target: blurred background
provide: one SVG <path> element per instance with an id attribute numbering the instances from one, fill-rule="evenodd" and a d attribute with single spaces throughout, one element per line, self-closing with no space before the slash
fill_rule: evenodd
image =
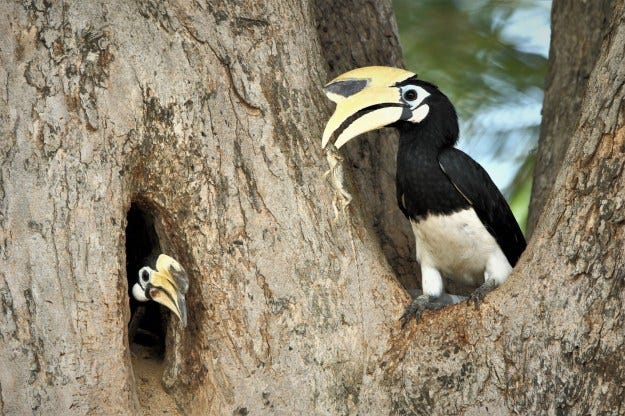
<path id="1" fill-rule="evenodd" d="M 523 230 L 525 230 L 536 148 L 538 139 L 550 36 L 550 16 L 551 0 L 393 0 L 406 67 L 423 79 L 435 83 L 455 104 L 460 120 L 460 148 L 469 154 L 485 168 L 509 201 L 513 211 Z"/>

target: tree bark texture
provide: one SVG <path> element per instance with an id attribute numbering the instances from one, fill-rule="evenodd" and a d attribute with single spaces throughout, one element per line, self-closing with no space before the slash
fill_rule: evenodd
<path id="1" fill-rule="evenodd" d="M 376 153 L 354 160 L 368 169 L 358 180 L 375 202 L 365 211 L 356 202 L 335 222 L 332 186 L 322 177 L 328 165 L 320 148 L 321 129 L 332 108 L 319 89 L 333 75 L 325 69 L 397 61 L 399 50 L 390 3 L 274 2 L 63 2 L 2 2 L 2 136 L 1 277 L 2 333 L 0 353 L 1 410 L 8 414 L 49 414 L 53 412 L 116 414 L 140 412 L 125 328 L 129 320 L 124 248 L 126 215 L 133 201 L 154 215 L 162 249 L 179 260 L 190 274 L 189 327 L 182 332 L 173 321 L 169 324 L 164 383 L 185 413 L 224 414 L 252 412 L 351 413 L 366 396 L 374 410 L 384 405 L 375 388 L 363 396 L 361 389 L 382 356 L 407 299 L 380 249 L 372 215 L 383 211 L 376 194 L 392 195 L 392 169 L 385 170 L 387 186 L 381 187 Z M 330 35 L 342 36 L 341 58 L 350 51 L 352 61 L 326 65 Z"/>
<path id="2" fill-rule="evenodd" d="M 328 167 L 320 147 L 321 130 L 332 108 L 319 89 L 330 77 L 352 66 L 400 62 L 390 3 L 380 2 L 180 2 L 1 3 L 0 129 L 0 227 L 0 410 L 6 414 L 141 414 L 127 336 L 129 313 L 124 246 L 127 213 L 132 202 L 153 214 L 162 250 L 178 259 L 190 274 L 189 325 L 184 331 L 172 319 L 168 326 L 163 384 L 184 414 L 541 414 L 619 413 L 625 375 L 623 322 L 624 162 L 625 9 L 618 0 L 609 14 L 608 27 L 585 93 L 576 130 L 531 244 L 509 282 L 487 297 L 479 310 L 461 304 L 430 314 L 401 331 L 398 319 L 409 299 L 395 276 L 408 276 L 410 242 L 394 200 L 393 144 L 372 135 L 346 152 L 347 185 L 355 198 L 345 213 L 334 219 L 335 190 L 323 176 Z"/>
<path id="3" fill-rule="evenodd" d="M 560 169 L 570 143 L 576 130 L 580 117 L 581 107 L 590 75 L 597 61 L 601 47 L 610 27 L 608 23 L 614 8 L 614 0 L 585 1 L 565 0 L 555 0 L 552 6 L 552 34 L 550 48 L 548 72 L 545 85 L 545 93 L 542 112 L 541 132 L 537 152 L 530 206 L 527 225 L 527 237 L 531 236 L 549 196 L 549 192 L 553 189 L 554 180 Z"/>
<path id="4" fill-rule="evenodd" d="M 625 351 L 624 318 L 623 314 L 625 277 L 624 250 L 625 224 L 625 63 L 625 1 L 616 1 L 609 12 L 605 32 L 594 68 L 589 75 L 574 133 L 549 197 L 529 245 L 508 282 L 489 296 L 478 312 L 459 305 L 449 308 L 417 325 L 403 338 L 405 347 L 397 347 L 397 368 L 390 372 L 397 387 L 395 408 L 399 414 L 540 414 L 560 415 L 577 414 L 625 414 L 622 397 L 625 380 L 625 369 L 622 358 Z M 566 102 L 568 95 L 559 98 Z"/>

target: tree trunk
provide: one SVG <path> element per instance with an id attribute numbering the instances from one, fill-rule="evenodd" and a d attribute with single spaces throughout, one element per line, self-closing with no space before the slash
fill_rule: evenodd
<path id="1" fill-rule="evenodd" d="M 531 200 L 527 224 L 527 237 L 531 236 L 535 228 L 553 187 L 554 181 L 561 167 L 569 145 L 575 133 L 582 109 L 582 103 L 590 75 L 597 61 L 601 47 L 610 27 L 607 23 L 614 8 L 614 0 L 600 0 L 588 2 L 573 0 L 553 1 L 552 14 L 552 35 L 545 95 L 542 112 L 541 130 L 534 173 Z"/>
<path id="2" fill-rule="evenodd" d="M 399 49 L 390 3 L 345 4 L 277 1 L 272 3 L 116 2 L 64 2 L 2 3 L 2 86 L 2 255 L 5 262 L 0 275 L 2 330 L 0 357 L 1 409 L 8 414 L 67 412 L 115 414 L 158 411 L 142 385 L 148 377 L 137 363 L 143 352 L 130 351 L 127 327 L 130 317 L 128 286 L 137 279 L 131 269 L 145 252 L 135 247 L 159 248 L 178 259 L 189 272 L 191 287 L 188 295 L 189 327 L 182 331 L 173 319 L 167 322 L 163 383 L 184 413 L 349 412 L 357 407 L 359 386 L 384 352 L 407 298 L 381 252 L 374 224 L 386 224 L 380 197 L 364 212 L 357 201 L 334 222 L 332 185 L 322 176 L 328 167 L 320 147 L 321 130 L 332 108 L 319 89 L 329 78 L 328 65 L 335 71 L 369 63 L 398 63 Z M 392 196 L 392 168 L 380 179 L 379 142 L 351 151 L 362 155 L 354 160 L 365 172 L 356 179 L 361 187 Z M 346 46 L 335 50 L 342 61 L 327 65 L 332 50 L 323 50 L 339 32 L 344 45 L 360 45 L 345 63 Z M 156 226 L 156 242 L 144 241 L 152 226 L 136 226 L 135 215 Z M 345 34 L 343 16 L 354 23 Z M 373 332 L 381 342 L 375 346 L 369 338 Z M 385 237 L 386 247 L 392 246 L 392 237 Z M 400 257 L 409 257 L 406 246 Z"/>
<path id="3" fill-rule="evenodd" d="M 430 316 L 394 342 L 389 354 L 393 360 L 387 373 L 395 390 L 394 411 L 399 414 L 624 414 L 622 395 L 625 382 L 625 342 L 623 306 L 625 299 L 625 194 L 625 52 L 625 1 L 619 0 L 607 13 L 605 31 L 594 67 L 589 77 L 572 137 L 558 174 L 527 249 L 508 282 L 489 296 L 478 312 L 459 304 Z M 556 100 L 552 90 L 548 89 L 546 101 Z M 568 26 L 569 36 L 576 36 L 576 26 Z M 560 103 L 569 99 L 568 92 L 559 97 Z M 553 11 L 563 10 L 556 0 Z"/>
<path id="4" fill-rule="evenodd" d="M 2 23 L 0 79 L 5 80 L 1 96 L 0 241 L 0 408 L 4 414 L 161 414 L 170 399 L 184 414 L 346 414 L 619 413 L 624 377 L 623 291 L 624 157 L 625 13 L 622 0 L 615 2 L 579 114 L 579 122 L 535 235 L 509 283 L 486 298 L 479 311 L 461 304 L 425 316 L 402 331 L 397 320 L 409 300 L 395 276 L 410 280 L 410 235 L 394 201 L 392 140 L 363 139 L 344 154 L 348 189 L 356 198 L 336 220 L 333 204 L 337 192 L 323 175 L 328 167 L 320 147 L 321 130 L 332 108 L 319 89 L 333 75 L 355 65 L 399 63 L 397 38 L 389 2 L 246 2 L 201 3 L 179 2 L 97 2 L 0 4 Z M 190 274 L 187 329 L 167 314 L 162 386 L 141 387 L 146 378 L 126 329 L 135 307 L 128 302 L 128 285 L 136 280 L 133 269 L 150 248 L 176 257 Z"/>

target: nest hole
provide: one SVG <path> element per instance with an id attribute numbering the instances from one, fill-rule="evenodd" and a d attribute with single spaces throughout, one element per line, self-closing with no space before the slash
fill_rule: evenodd
<path id="1" fill-rule="evenodd" d="M 139 302 L 132 296 L 132 287 L 138 280 L 138 271 L 145 266 L 155 267 L 156 259 L 162 250 L 158 235 L 156 231 L 154 217 L 143 205 L 132 203 L 127 215 L 126 240 L 126 266 L 128 289 L 128 294 L 131 317 L 127 328 L 130 353 L 130 359 L 134 376 L 137 397 L 144 414 L 154 414 L 154 406 L 161 412 L 174 415 L 179 414 L 174 400 L 162 387 L 162 379 L 165 365 L 167 322 L 167 313 L 162 306 L 153 301 Z"/>
<path id="2" fill-rule="evenodd" d="M 141 302 L 135 300 L 131 293 L 133 285 L 137 283 L 139 270 L 145 266 L 155 267 L 156 259 L 161 252 L 161 248 L 154 224 L 154 217 L 147 211 L 143 209 L 137 204 L 133 202 L 127 214 L 126 241 L 126 266 L 131 317 L 128 326 L 128 340 L 134 357 L 146 358 L 162 361 L 165 353 L 166 321 L 165 313 L 159 304 L 153 301 Z"/>

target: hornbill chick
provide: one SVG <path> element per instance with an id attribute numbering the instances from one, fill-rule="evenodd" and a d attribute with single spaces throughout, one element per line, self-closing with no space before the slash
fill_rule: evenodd
<path id="1" fill-rule="evenodd" d="M 360 134 L 387 126 L 397 128 L 400 134 L 397 158 L 396 186 L 397 200 L 402 213 L 410 220 L 416 241 L 416 255 L 421 267 L 423 294 L 415 298 L 402 316 L 404 324 L 414 315 L 418 319 L 424 309 L 438 309 L 444 306 L 443 277 L 477 289 L 470 295 L 476 306 L 487 292 L 504 282 L 526 246 L 524 237 L 506 201 L 485 170 L 465 153 L 455 148 L 459 132 L 456 111 L 448 98 L 433 84 L 417 79 L 416 74 L 399 68 L 375 66 L 355 69 L 339 76 L 325 86 L 324 92 L 337 106 L 323 133 L 322 146 L 326 147 L 332 138 L 337 149 Z"/>
<path id="2" fill-rule="evenodd" d="M 138 273 L 138 282 L 133 286 L 132 292 L 135 299 L 142 302 L 153 300 L 163 305 L 172 311 L 179 318 L 185 328 L 187 323 L 187 316 L 185 296 L 188 289 L 188 278 L 186 272 L 176 260 L 165 254 L 160 254 L 156 262 L 156 271 L 147 266 L 141 268 Z"/>

